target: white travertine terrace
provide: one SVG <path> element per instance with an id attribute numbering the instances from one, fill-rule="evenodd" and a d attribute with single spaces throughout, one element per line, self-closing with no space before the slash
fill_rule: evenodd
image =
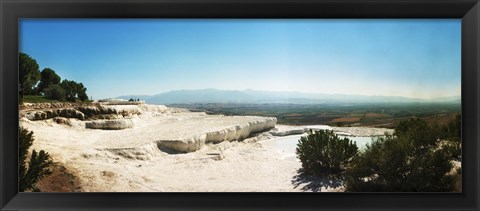
<path id="1" fill-rule="evenodd" d="M 31 149 L 44 150 L 50 154 L 55 162 L 60 163 L 79 178 L 79 190 L 83 192 L 154 192 L 171 191 L 176 192 L 231 191 L 235 192 L 244 191 L 302 191 L 302 185 L 296 186 L 291 183 L 301 167 L 301 163 L 295 159 L 287 159 L 282 152 L 266 147 L 262 143 L 264 139 L 273 138 L 270 129 L 275 127 L 279 133 L 290 134 L 309 127 L 305 126 L 292 126 L 276 125 L 276 119 L 271 117 L 208 115 L 202 112 L 189 112 L 183 109 L 170 108 L 160 105 L 138 104 L 140 105 L 103 105 L 86 109 L 80 108 L 66 112 L 76 115 L 83 110 L 82 114 L 88 117 L 84 120 L 62 116 L 62 112 L 50 112 L 51 118 L 39 120 L 29 120 L 28 115 L 47 110 L 72 109 L 65 105 L 45 106 L 35 109 L 31 105 L 20 114 L 20 125 L 34 132 L 34 141 Z M 132 127 L 118 130 L 90 129 L 85 126 L 92 121 L 106 121 L 109 120 L 124 120 L 132 123 Z M 89 115 L 104 115 L 110 113 L 103 119 L 88 119 Z M 338 191 L 342 189 L 334 188 L 321 191 Z"/>
<path id="2" fill-rule="evenodd" d="M 92 145 L 99 149 L 124 149 L 141 150 L 147 145 L 154 145 L 178 152 L 192 152 L 198 150 L 207 143 L 219 143 L 225 141 L 240 141 L 256 133 L 274 128 L 276 123 L 276 117 L 236 116 L 208 115 L 202 112 L 189 112 L 185 110 L 170 108 L 160 105 L 139 104 L 141 105 L 111 105 L 87 106 L 72 108 L 61 108 L 47 111 L 43 110 L 33 111 L 23 114 L 26 119 L 21 120 L 21 125 L 57 122 L 58 118 L 69 118 L 69 128 L 59 128 L 55 130 L 69 130 L 89 134 L 96 134 Z M 90 116 L 107 114 L 114 115 L 106 119 L 83 120 Z M 113 130 L 119 130 L 106 133 L 92 129 Z M 70 118 L 81 115 L 81 119 Z"/>

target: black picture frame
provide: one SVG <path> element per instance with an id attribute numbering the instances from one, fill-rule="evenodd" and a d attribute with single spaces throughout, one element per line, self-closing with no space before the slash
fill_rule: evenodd
<path id="1" fill-rule="evenodd" d="M 313 0 L 176 0 L 149 0 L 135 1 L 103 0 L 99 1 L 83 0 L 0 0 L 1 30 L 0 101 L 0 210 L 189 210 L 193 209 L 208 210 L 473 210 L 479 210 L 480 150 L 479 139 L 480 119 L 479 113 L 480 107 L 480 5 L 478 0 Z M 463 193 L 458 193 L 18 193 L 17 185 L 18 171 L 18 136 L 18 22 L 19 18 L 462 18 L 462 119 L 463 159 L 462 166 Z"/>

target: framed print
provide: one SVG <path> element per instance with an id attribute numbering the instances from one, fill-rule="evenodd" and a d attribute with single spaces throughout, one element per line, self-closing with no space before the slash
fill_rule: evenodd
<path id="1" fill-rule="evenodd" d="M 125 1 L 2 1 L 2 66 L 1 125 L 1 207 L 6 210 L 185 209 L 329 209 L 356 210 L 389 209 L 402 210 L 421 209 L 478 210 L 478 170 L 479 24 L 479 6 L 477 1 L 360 1 L 288 1 L 147 1 L 143 2 Z"/>

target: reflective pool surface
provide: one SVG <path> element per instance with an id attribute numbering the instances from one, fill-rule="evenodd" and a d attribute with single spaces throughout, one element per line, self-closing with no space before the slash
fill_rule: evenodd
<path id="1" fill-rule="evenodd" d="M 296 157 L 295 153 L 297 144 L 300 137 L 306 135 L 306 134 L 302 135 L 294 135 L 274 138 L 261 142 L 265 147 L 277 150 L 282 153 L 285 153 L 286 158 L 287 157 Z M 346 137 L 356 143 L 360 150 L 364 149 L 367 144 L 371 142 L 373 137 L 364 137 L 346 136 L 342 136 L 338 136 L 342 138 Z"/>

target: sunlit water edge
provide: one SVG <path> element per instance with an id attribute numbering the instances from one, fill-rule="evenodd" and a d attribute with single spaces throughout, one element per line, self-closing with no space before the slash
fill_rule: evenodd
<path id="1" fill-rule="evenodd" d="M 293 160 L 297 160 L 296 155 L 296 147 L 300 138 L 300 137 L 308 135 L 306 133 L 299 135 L 291 135 L 273 138 L 268 140 L 262 141 L 263 146 L 277 151 L 283 155 L 282 159 Z M 353 141 L 358 146 L 359 150 L 365 149 L 367 144 L 371 143 L 375 136 L 367 136 L 363 137 L 355 136 L 351 136 L 339 135 L 340 138 L 347 138 Z"/>

